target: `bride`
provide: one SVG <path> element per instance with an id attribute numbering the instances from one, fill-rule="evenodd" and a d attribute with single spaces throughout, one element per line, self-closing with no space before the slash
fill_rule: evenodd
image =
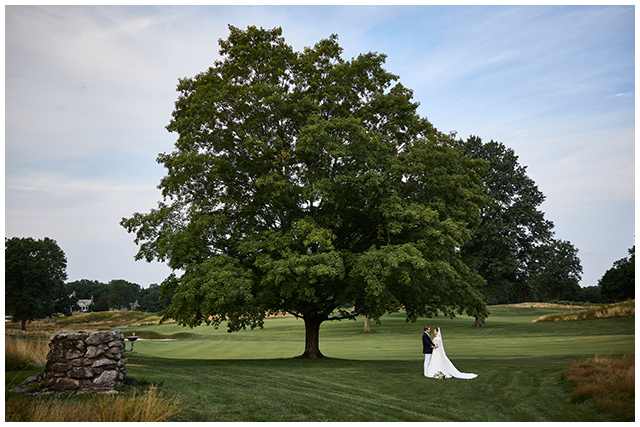
<path id="1" fill-rule="evenodd" d="M 434 350 L 428 367 L 426 376 L 432 378 L 439 372 L 445 375 L 446 378 L 451 378 L 472 379 L 477 377 L 477 374 L 469 373 L 463 373 L 459 372 L 446 355 L 444 348 L 441 331 L 440 328 L 435 328 L 435 336 L 433 343 L 437 346 Z"/>

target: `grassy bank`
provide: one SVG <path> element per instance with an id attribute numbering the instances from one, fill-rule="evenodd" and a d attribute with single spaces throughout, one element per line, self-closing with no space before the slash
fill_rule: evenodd
<path id="1" fill-rule="evenodd" d="M 544 315 L 535 320 L 535 322 L 562 322 L 597 318 L 620 317 L 626 317 L 635 316 L 635 299 L 618 303 L 602 305 L 586 309 L 560 313 L 553 313 Z"/>

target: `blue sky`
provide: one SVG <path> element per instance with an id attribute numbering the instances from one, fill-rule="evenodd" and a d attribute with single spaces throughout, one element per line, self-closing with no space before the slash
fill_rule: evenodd
<path id="1" fill-rule="evenodd" d="M 388 55 L 385 69 L 400 76 L 400 82 L 413 91 L 421 113 L 443 132 L 456 131 L 462 139 L 474 134 L 486 141 L 496 140 L 513 149 L 547 199 L 541 208 L 555 225 L 556 238 L 570 241 L 578 248 L 584 269 L 582 286 L 595 285 L 604 272 L 635 243 L 635 6 L 289 6 L 136 6 L 5 6 L 5 237 L 53 237 L 67 254 L 69 281 L 126 279 L 144 286 L 162 281 L 170 271 L 165 265 L 132 260 L 137 250 L 132 237 L 119 224 L 120 219 L 155 207 L 161 196 L 156 187 L 165 171 L 155 161 L 158 153 L 171 151 L 176 136 L 165 131 L 176 97 L 177 79 L 196 75 L 218 59 L 218 39 L 228 37 L 227 24 L 242 28 L 251 25 L 267 28 L 282 27 L 287 42 L 300 50 L 336 33 L 347 59 L 370 50 Z"/>

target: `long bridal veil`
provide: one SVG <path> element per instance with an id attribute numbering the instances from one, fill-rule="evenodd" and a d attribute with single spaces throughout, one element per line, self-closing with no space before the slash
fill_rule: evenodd
<path id="1" fill-rule="evenodd" d="M 477 377 L 477 374 L 471 373 L 463 373 L 458 370 L 448 358 L 445 351 L 441 329 L 437 327 L 438 335 L 434 340 L 434 343 L 439 345 L 434 349 L 427 372 L 427 377 L 434 377 L 439 371 L 448 378 L 472 379 Z"/>

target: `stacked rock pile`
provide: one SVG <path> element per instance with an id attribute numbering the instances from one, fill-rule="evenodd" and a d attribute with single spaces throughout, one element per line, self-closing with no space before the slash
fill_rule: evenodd
<path id="1" fill-rule="evenodd" d="M 95 331 L 87 332 L 83 331 L 69 332 L 64 331 L 52 336 L 44 374 L 39 374 L 26 380 L 19 388 L 11 391 L 44 392 L 100 392 L 118 390 L 126 383 L 135 383 L 134 379 L 126 377 L 125 366 L 126 362 L 124 338 L 121 331 Z"/>

